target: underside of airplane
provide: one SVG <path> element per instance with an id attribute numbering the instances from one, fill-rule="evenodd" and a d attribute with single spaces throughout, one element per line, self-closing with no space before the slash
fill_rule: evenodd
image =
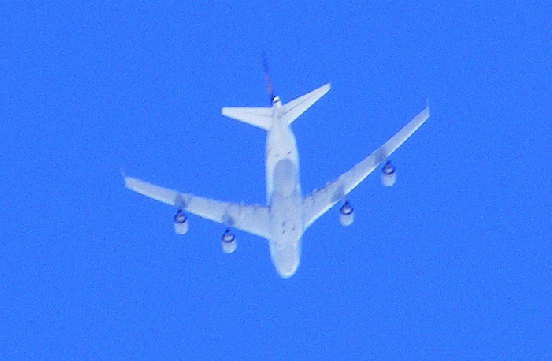
<path id="1" fill-rule="evenodd" d="M 232 253 L 237 249 L 236 237 L 232 229 L 238 229 L 265 239 L 269 242 L 271 259 L 279 275 L 284 278 L 288 278 L 295 274 L 300 262 L 302 236 L 306 229 L 336 204 L 340 203 L 339 220 L 343 226 L 350 226 L 354 219 L 354 210 L 350 202 L 344 198 L 381 164 L 381 183 L 388 187 L 396 183 L 396 167 L 388 160 L 389 156 L 407 140 L 429 117 L 429 106 L 423 110 L 385 143 L 349 170 L 328 183 L 323 187 L 303 196 L 301 191 L 298 155 L 295 137 L 289 125 L 330 90 L 330 85 L 326 84 L 311 92 L 284 104 L 274 95 L 265 61 L 265 75 L 270 102 L 269 107 L 222 107 L 223 115 L 254 126 L 266 131 L 266 152 L 265 156 L 266 176 L 266 205 L 256 205 L 225 202 L 201 197 L 158 186 L 135 178 L 124 176 L 125 186 L 129 189 L 150 198 L 167 204 L 177 209 L 174 219 L 174 229 L 177 234 L 184 234 L 188 232 L 189 220 L 187 214 L 193 214 L 226 226 L 221 238 L 222 250 L 226 253 Z"/>

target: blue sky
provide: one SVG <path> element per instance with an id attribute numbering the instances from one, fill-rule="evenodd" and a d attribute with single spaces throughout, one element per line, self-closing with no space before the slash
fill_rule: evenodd
<path id="1" fill-rule="evenodd" d="M 1 2 L 0 7 L 0 88 L 2 224 L 0 234 L 0 358 L 5 360 L 88 359 L 330 359 L 335 360 L 552 359 L 552 284 L 551 99 L 552 59 L 550 5 L 537 1 L 480 2 L 476 5 L 437 1 L 344 1 L 212 3 L 208 5 L 145 1 L 97 2 Z M 172 232 L 173 209 L 125 190 L 119 171 L 179 190 L 230 201 L 264 202 L 264 132 L 220 116 L 221 106 L 266 106 L 261 54 L 267 54 L 275 89 L 285 103 L 329 81 L 333 89 L 293 125 L 300 153 L 303 191 L 307 193 L 342 173 L 379 146 L 422 109 L 428 96 L 432 106 L 432 118 L 392 157 L 399 170 L 397 185 L 384 190 L 375 173 L 349 195 L 356 210 L 356 221 L 351 228 L 340 227 L 336 210 L 330 211 L 304 234 L 302 264 L 293 278 L 282 281 L 271 264 L 266 241 L 238 232 L 238 251 L 229 257 L 220 251 L 222 226 L 191 216 L 190 232 L 182 238 Z"/>

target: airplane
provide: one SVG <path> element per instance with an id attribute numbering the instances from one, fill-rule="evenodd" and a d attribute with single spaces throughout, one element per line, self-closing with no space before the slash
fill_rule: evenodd
<path id="1" fill-rule="evenodd" d="M 320 217 L 336 204 L 343 201 L 345 197 L 382 163 L 381 183 L 385 186 L 392 186 L 396 180 L 396 168 L 387 158 L 406 141 L 430 116 L 429 105 L 386 142 L 376 150 L 349 170 L 324 186 L 306 196 L 302 196 L 299 173 L 299 160 L 295 137 L 290 124 L 330 90 L 330 83 L 326 84 L 285 104 L 273 92 L 265 60 L 265 75 L 270 101 L 270 107 L 222 107 L 222 115 L 254 126 L 266 131 L 266 151 L 265 156 L 266 178 L 266 205 L 253 205 L 225 202 L 201 197 L 158 186 L 141 180 L 123 175 L 126 188 L 145 196 L 178 208 L 174 220 L 174 229 L 177 234 L 185 234 L 188 230 L 189 221 L 186 212 L 227 226 L 222 236 L 222 248 L 225 253 L 233 253 L 237 246 L 235 234 L 231 231 L 232 227 L 268 240 L 271 259 L 279 276 L 285 279 L 289 278 L 295 274 L 300 263 L 302 237 L 305 231 Z M 340 208 L 339 219 L 342 226 L 350 226 L 354 219 L 354 209 L 347 200 Z"/>

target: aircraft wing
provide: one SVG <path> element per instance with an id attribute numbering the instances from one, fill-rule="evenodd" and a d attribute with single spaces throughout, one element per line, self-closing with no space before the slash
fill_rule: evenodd
<path id="1" fill-rule="evenodd" d="M 363 160 L 331 182 L 327 183 L 323 188 L 316 190 L 303 199 L 302 208 L 304 218 L 303 220 L 305 229 L 309 226 L 344 197 L 366 178 L 381 163 L 408 139 L 429 117 L 429 107 L 427 107 L 413 119 L 383 145 Z"/>
<path id="2" fill-rule="evenodd" d="M 300 97 L 295 99 L 284 105 L 284 117 L 287 121 L 288 124 L 290 124 L 330 90 L 330 84 L 328 83 Z"/>
<path id="3" fill-rule="evenodd" d="M 150 183 L 134 178 L 128 177 L 124 177 L 125 185 L 130 190 L 150 198 L 181 209 L 185 211 L 209 220 L 253 234 L 266 239 L 270 239 L 269 228 L 269 209 L 265 206 L 255 205 L 235 204 L 204 198 L 154 185 Z"/>

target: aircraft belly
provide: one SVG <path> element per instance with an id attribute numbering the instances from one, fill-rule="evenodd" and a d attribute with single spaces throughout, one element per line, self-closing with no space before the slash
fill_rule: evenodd
<path id="1" fill-rule="evenodd" d="M 298 192 L 294 192 L 294 194 L 288 197 L 284 197 L 279 193 L 274 193 L 272 199 L 270 210 L 270 219 L 273 238 L 278 241 L 291 240 L 294 242 L 301 237 L 302 224 L 301 217 L 300 197 L 295 197 Z"/>
<path id="2" fill-rule="evenodd" d="M 284 196 L 277 192 L 273 193 L 270 209 L 270 221 L 272 237 L 270 241 L 270 250 L 271 258 L 279 274 L 285 278 L 291 277 L 296 271 L 299 265 L 301 248 L 301 239 L 303 228 L 300 205 L 301 199 L 299 190 L 298 189 L 288 196 Z"/>
<path id="3" fill-rule="evenodd" d="M 267 204 L 269 204 L 272 194 L 275 190 L 274 188 L 276 179 L 274 173 L 279 162 L 285 160 L 290 160 L 294 166 L 295 178 L 296 182 L 299 183 L 299 171 L 298 173 L 299 161 L 295 138 L 289 126 L 287 125 L 279 125 L 267 132 L 265 161 L 266 175 L 266 184 Z M 287 171 L 291 171 L 290 167 L 286 167 Z M 279 122 L 277 118 L 274 122 Z"/>
<path id="4" fill-rule="evenodd" d="M 301 238 L 303 232 L 302 213 L 301 205 L 302 201 L 299 177 L 299 162 L 295 138 L 288 124 L 279 123 L 267 133 L 266 154 L 266 175 L 267 203 L 270 207 L 270 253 L 273 264 L 281 277 L 288 278 L 295 274 L 300 262 Z"/>

